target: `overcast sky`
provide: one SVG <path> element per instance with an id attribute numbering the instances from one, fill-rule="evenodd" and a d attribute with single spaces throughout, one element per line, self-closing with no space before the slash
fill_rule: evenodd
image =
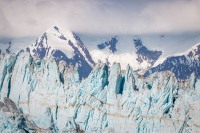
<path id="1" fill-rule="evenodd" d="M 107 34 L 111 33 L 118 34 L 124 34 L 129 33 L 133 34 L 160 33 L 171 32 L 176 33 L 192 31 L 200 31 L 200 0 L 0 0 L 0 37 L 16 37 L 37 36 L 41 34 L 53 25 L 57 25 L 63 28 L 72 30 L 75 32 L 83 33 L 100 34 Z"/>
<path id="2" fill-rule="evenodd" d="M 37 37 L 44 33 L 46 30 L 55 25 L 63 29 L 68 29 L 80 34 L 93 34 L 97 35 L 114 34 L 118 35 L 121 34 L 142 34 L 140 35 L 149 34 L 161 34 L 176 35 L 191 34 L 190 39 L 197 36 L 200 30 L 200 0 L 0 0 L 0 42 L 12 38 L 16 38 Z"/>

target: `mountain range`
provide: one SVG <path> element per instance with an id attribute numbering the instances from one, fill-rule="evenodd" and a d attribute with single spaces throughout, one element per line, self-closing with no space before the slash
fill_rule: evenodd
<path id="1" fill-rule="evenodd" d="M 170 71 L 175 74 L 176 78 L 182 80 L 188 79 L 193 72 L 198 79 L 200 76 L 200 71 L 199 67 L 200 56 L 199 58 L 200 51 L 199 49 L 200 45 L 198 44 L 194 46 L 181 55 L 172 55 L 168 57 L 162 62 L 160 62 L 160 57 L 164 51 L 154 50 L 146 47 L 141 38 L 135 37 L 132 38 L 130 53 L 126 54 L 121 54 L 120 52 L 121 48 L 117 48 L 119 43 L 124 43 L 122 36 L 114 36 L 109 39 L 102 42 L 103 43 L 96 44 L 96 49 L 91 51 L 87 48 L 78 35 L 70 31 L 64 31 L 55 26 L 51 28 L 38 38 L 34 43 L 27 47 L 21 50 L 29 52 L 31 56 L 36 57 L 40 59 L 47 58 L 53 58 L 56 60 L 57 64 L 61 61 L 65 61 L 68 65 L 77 66 L 79 73 L 81 79 L 87 77 L 96 63 L 100 60 L 110 65 L 118 61 L 124 67 L 121 69 L 125 69 L 125 66 L 129 64 L 136 71 L 140 71 L 141 74 L 146 77 L 153 73 L 163 71 Z M 10 53 L 10 47 L 13 47 L 10 41 L 8 47 L 5 51 L 1 50 L 0 49 L 0 53 Z"/>
<path id="2" fill-rule="evenodd" d="M 132 52 L 128 54 L 121 53 L 124 49 L 119 48 L 119 44 L 125 43 L 123 36 L 114 36 L 109 39 L 96 44 L 94 50 L 89 50 L 79 36 L 71 31 L 65 32 L 55 26 L 39 37 L 35 42 L 16 53 L 12 53 L 12 42 L 8 42 L 8 47 L 1 50 L 0 55 L 0 132 L 5 133 L 15 132 L 26 133 L 101 133 L 121 133 L 144 132 L 151 133 L 169 132 L 173 133 L 196 132 L 200 132 L 200 75 L 199 69 L 200 57 L 200 44 L 195 45 L 182 54 L 169 56 L 163 62 L 159 61 L 164 51 L 149 48 L 145 45 L 141 38 L 130 38 L 130 46 L 126 45 Z M 127 61 L 124 64 L 123 60 Z"/>
<path id="3" fill-rule="evenodd" d="M 144 75 L 144 76 L 148 76 L 153 73 L 163 71 L 170 71 L 175 74 L 175 75 L 178 79 L 183 80 L 188 79 L 191 75 L 193 72 L 196 78 L 200 78 L 200 44 L 197 44 L 191 48 L 181 55 L 168 57 L 165 61 L 157 66 L 153 67 L 147 71 Z"/>

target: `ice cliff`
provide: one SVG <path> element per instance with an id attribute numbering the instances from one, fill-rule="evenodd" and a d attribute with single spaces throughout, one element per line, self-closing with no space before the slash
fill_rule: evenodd
<path id="1" fill-rule="evenodd" d="M 152 133 L 169 132 L 173 133 L 190 132 L 200 132 L 200 80 L 196 78 L 193 73 L 188 80 L 180 81 L 171 73 L 167 71 L 155 73 L 146 78 L 132 71 L 129 65 L 125 71 L 121 70 L 120 64 L 116 63 L 110 68 L 106 65 L 100 62 L 96 66 L 87 78 L 81 81 L 79 80 L 79 76 L 77 68 L 67 64 L 61 60 L 58 65 L 54 59 L 37 59 L 32 57 L 26 52 L 22 52 L 17 55 L 8 54 L 0 57 L 0 132 L 75 132 L 102 133 L 100 132 L 127 133 L 139 132 Z"/>

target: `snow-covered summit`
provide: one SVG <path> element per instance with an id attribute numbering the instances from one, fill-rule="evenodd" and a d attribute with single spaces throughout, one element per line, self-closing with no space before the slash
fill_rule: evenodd
<path id="1" fill-rule="evenodd" d="M 143 71 L 145 71 L 154 65 L 155 62 L 158 61 L 162 53 L 162 51 L 154 50 L 150 50 L 154 48 L 152 48 L 147 47 L 141 39 L 131 35 L 121 35 L 117 36 L 113 36 L 109 38 L 103 39 L 99 41 L 93 42 L 91 45 L 97 46 L 98 49 L 93 48 L 89 51 L 91 51 L 92 58 L 97 62 L 99 58 L 105 62 L 109 62 L 111 65 L 116 62 L 121 64 L 123 70 L 124 69 L 125 70 L 127 65 L 129 64 L 134 70 L 138 70 L 139 69 Z"/>
<path id="2" fill-rule="evenodd" d="M 35 43 L 34 43 L 30 46 L 26 48 L 26 51 L 30 52 L 30 53 L 33 57 L 37 57 L 41 59 L 45 58 L 49 58 L 51 57 L 55 58 L 56 62 L 58 62 L 62 60 L 66 61 L 67 64 L 70 64 L 74 66 L 78 64 L 80 75 L 82 77 L 86 77 L 90 73 L 91 69 L 94 65 L 95 64 L 90 55 L 89 52 L 80 39 L 76 34 L 70 31 L 65 32 L 65 31 L 60 30 L 59 28 L 55 26 L 47 31 L 41 36 L 37 39 Z"/>
<path id="3" fill-rule="evenodd" d="M 135 45 L 137 57 L 137 60 L 140 64 L 146 61 L 147 62 L 148 62 L 150 68 L 156 61 L 157 61 L 162 54 L 162 51 L 153 50 L 149 50 L 146 46 L 145 47 L 141 39 L 140 38 L 136 38 L 134 39 L 133 40 L 133 41 Z"/>
<path id="4" fill-rule="evenodd" d="M 101 51 L 101 49 L 105 49 L 107 46 L 110 52 L 111 53 L 115 53 L 117 51 L 116 46 L 118 42 L 119 39 L 118 36 L 115 36 L 113 37 L 109 40 L 103 43 L 97 45 L 97 46 Z"/>
<path id="5" fill-rule="evenodd" d="M 188 79 L 191 75 L 193 72 L 196 78 L 200 78 L 200 44 L 196 44 L 191 48 L 189 49 L 185 52 L 181 54 L 177 55 L 171 56 L 167 58 L 160 64 L 154 67 L 153 67 L 144 74 L 144 76 L 148 76 L 152 74 L 153 73 L 163 71 L 170 71 L 175 74 L 175 76 L 179 79 L 183 80 Z"/>
<path id="6" fill-rule="evenodd" d="M 189 50 L 188 49 L 188 54 L 187 54 L 191 59 L 195 60 L 199 60 L 200 62 L 200 43 L 199 43 L 195 45 Z"/>
<path id="7" fill-rule="evenodd" d="M 151 47 L 155 42 L 150 42 L 143 37 L 136 37 L 132 35 L 107 35 L 100 37 L 98 35 L 96 39 L 94 36 L 85 37 L 82 35 L 78 35 L 69 30 L 65 31 L 55 26 L 48 30 L 42 35 L 31 45 L 18 48 L 18 52 L 16 54 L 23 49 L 24 50 L 30 52 L 31 56 L 36 57 L 40 59 L 47 58 L 55 58 L 58 65 L 60 61 L 65 61 L 68 65 L 77 66 L 81 78 L 86 78 L 91 71 L 93 66 L 97 63 L 99 59 L 106 63 L 110 66 L 115 63 L 120 63 L 123 70 L 125 70 L 128 64 L 132 67 L 134 71 L 138 71 L 146 76 L 147 76 L 157 71 L 164 71 L 168 70 L 174 72 L 177 78 L 183 79 L 187 79 L 194 71 L 196 76 L 200 75 L 199 69 L 200 53 L 200 46 L 198 43 L 184 53 L 165 55 L 166 51 L 164 49 L 157 47 Z M 0 53 L 16 53 L 12 50 L 16 49 L 17 44 L 13 47 L 16 42 L 12 40 L 12 44 L 5 45 L 1 45 Z M 166 39 L 165 42 L 169 42 Z"/>

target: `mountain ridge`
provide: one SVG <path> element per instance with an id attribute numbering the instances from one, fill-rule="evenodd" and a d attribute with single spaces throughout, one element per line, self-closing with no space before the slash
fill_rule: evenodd
<path id="1" fill-rule="evenodd" d="M 78 36 L 73 33 L 74 32 L 69 31 L 66 33 L 62 33 L 56 26 L 46 32 L 33 43 L 30 47 L 26 48 L 26 51 L 30 52 L 31 55 L 39 58 L 42 59 L 46 56 L 48 58 L 52 56 L 56 61 L 58 63 L 62 60 L 66 61 L 67 64 L 70 64 L 74 66 L 77 64 L 79 68 L 80 76 L 80 78 L 84 78 L 87 77 L 95 63 L 94 62 L 91 57 L 88 50 L 87 49 L 82 42 Z"/>
<path id="2" fill-rule="evenodd" d="M 193 47 L 189 49 L 185 52 L 179 55 L 171 56 L 165 59 L 164 62 L 152 68 L 151 68 L 145 72 L 144 76 L 148 76 L 153 73 L 155 72 L 162 71 L 169 71 L 173 72 L 178 79 L 183 80 L 188 79 L 193 72 L 197 78 L 200 78 L 200 45 L 199 43 L 193 46 Z"/>
<path id="3" fill-rule="evenodd" d="M 131 42 L 129 50 L 132 52 L 122 53 L 118 52 L 122 50 L 128 42 L 123 40 L 127 38 L 122 38 L 119 36 L 114 36 L 109 39 L 95 45 L 97 49 L 89 51 L 84 43 L 79 36 L 71 31 L 65 32 L 55 26 L 48 30 L 36 40 L 36 42 L 23 50 L 30 52 L 31 55 L 40 59 L 54 57 L 57 63 L 63 60 L 69 65 L 76 66 L 77 64 L 80 75 L 80 78 L 84 78 L 88 76 L 92 69 L 98 61 L 99 59 L 106 63 L 111 65 L 116 62 L 122 64 L 122 69 L 126 69 L 126 65 L 129 64 L 134 68 L 134 71 L 140 71 L 141 75 L 148 76 L 157 71 L 170 71 L 174 73 L 178 79 L 184 80 L 188 78 L 194 71 L 196 77 L 200 77 L 199 67 L 200 55 L 198 44 L 195 45 L 182 54 L 169 56 L 162 62 L 160 58 L 163 52 L 158 50 L 153 50 L 145 46 L 143 40 L 138 37 L 131 37 L 129 38 Z M 4 51 L 0 50 L 0 54 L 5 53 L 12 53 L 11 49 L 12 45 L 10 44 Z M 123 47 L 119 47 L 120 42 L 123 46 Z"/>

